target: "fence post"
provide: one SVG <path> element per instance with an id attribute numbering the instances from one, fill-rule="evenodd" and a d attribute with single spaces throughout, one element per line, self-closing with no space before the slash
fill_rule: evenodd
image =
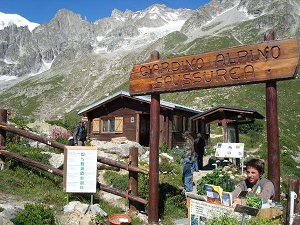
<path id="1" fill-rule="evenodd" d="M 288 225 L 289 225 L 290 219 L 290 192 L 293 191 L 298 195 L 300 194 L 299 193 L 299 178 L 290 178 L 288 181 L 288 185 L 287 202 L 286 215 L 286 219 L 285 224 Z M 296 208 L 299 201 L 298 202 L 298 197 L 297 195 L 297 199 L 295 199 L 294 209 L 294 213 L 296 213 Z"/>
<path id="2" fill-rule="evenodd" d="M 130 171 L 129 172 L 129 183 L 131 194 L 131 195 L 136 196 L 138 196 L 138 172 Z M 138 166 L 138 148 L 136 147 L 131 147 L 130 149 L 130 153 L 131 165 L 134 166 Z M 130 211 L 133 213 L 137 212 L 137 211 L 139 208 L 139 202 L 129 200 Z"/>
<path id="3" fill-rule="evenodd" d="M 151 94 L 150 117 L 150 144 L 149 167 L 149 200 L 148 221 L 149 225 L 159 225 L 159 142 L 160 126 L 159 122 L 160 112 L 160 94 Z M 159 60 L 160 56 L 158 51 L 153 51 L 151 54 L 151 61 Z"/>
<path id="4" fill-rule="evenodd" d="M 0 129 L 0 146 L 3 146 L 3 148 L 6 144 L 6 131 L 2 129 Z M 7 110 L 3 109 L 0 109 L 0 122 L 7 123 Z"/>
<path id="5" fill-rule="evenodd" d="M 4 148 L 6 145 L 6 131 L 0 128 L 0 149 Z M 7 110 L 3 109 L 0 109 L 0 122 L 7 123 Z M 0 156 L 0 169 L 1 171 L 4 167 L 4 163 L 5 157 L 1 155 Z"/>

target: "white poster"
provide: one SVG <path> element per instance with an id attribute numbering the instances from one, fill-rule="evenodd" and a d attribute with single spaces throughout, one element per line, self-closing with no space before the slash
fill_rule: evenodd
<path id="1" fill-rule="evenodd" d="M 233 158 L 243 158 L 244 156 L 244 143 L 218 143 L 215 151 L 215 155 L 216 157 Z"/>
<path id="2" fill-rule="evenodd" d="M 66 169 L 64 173 L 64 191 L 72 193 L 96 193 L 97 175 L 97 147 L 83 146 L 66 146 L 65 153 L 65 163 L 64 165 Z"/>

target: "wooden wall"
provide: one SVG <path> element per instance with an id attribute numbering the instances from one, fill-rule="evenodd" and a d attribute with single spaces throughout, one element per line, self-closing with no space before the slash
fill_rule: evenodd
<path id="1" fill-rule="evenodd" d="M 150 104 L 140 101 L 126 97 L 119 97 L 108 102 L 88 112 L 87 115 L 90 121 L 91 121 L 95 118 L 119 117 L 123 117 L 123 133 L 93 133 L 91 127 L 89 127 L 89 133 L 91 138 L 95 138 L 101 141 L 109 141 L 113 138 L 120 137 L 125 137 L 129 140 L 134 141 L 139 141 L 139 122 L 143 115 L 149 115 L 150 109 Z M 182 134 L 184 125 L 180 124 L 179 130 L 173 131 L 173 125 L 174 115 L 177 115 L 178 121 L 182 124 L 182 116 L 187 118 L 195 115 L 195 113 L 186 112 L 181 110 L 174 110 L 161 107 L 160 116 L 160 126 L 159 145 L 166 143 L 169 148 L 175 147 L 177 145 L 182 146 Z M 192 134 L 194 130 L 194 126 L 192 126 Z M 188 127 L 187 123 L 184 127 Z"/>

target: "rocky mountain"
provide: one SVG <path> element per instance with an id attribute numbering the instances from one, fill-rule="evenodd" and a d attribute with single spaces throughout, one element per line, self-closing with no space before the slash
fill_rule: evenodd
<path id="1" fill-rule="evenodd" d="M 114 10 L 110 17 L 104 18 L 92 23 L 85 20 L 79 15 L 64 9 L 59 10 L 51 21 L 40 25 L 31 30 L 26 26 L 18 26 L 10 23 L 0 30 L 0 107 L 9 109 L 12 113 L 26 115 L 40 119 L 53 119 L 62 118 L 67 113 L 73 112 L 86 106 L 118 90 L 128 90 L 129 77 L 134 64 L 142 63 L 149 60 L 151 51 L 158 50 L 163 58 L 167 58 L 211 51 L 234 46 L 258 43 L 262 42 L 264 34 L 268 29 L 275 29 L 276 39 L 292 37 L 300 38 L 300 2 L 296 0 L 213 0 L 197 10 L 180 9 L 176 10 L 157 4 L 138 12 Z M 255 101 L 245 102 L 236 99 L 246 94 L 248 89 L 251 94 L 251 87 L 246 88 L 234 87 L 167 94 L 161 95 L 164 99 L 202 110 L 220 104 L 229 104 L 244 107 L 251 107 L 264 110 L 264 105 Z M 291 116 L 300 117 L 296 112 Z M 296 79 L 293 84 L 300 81 Z"/>

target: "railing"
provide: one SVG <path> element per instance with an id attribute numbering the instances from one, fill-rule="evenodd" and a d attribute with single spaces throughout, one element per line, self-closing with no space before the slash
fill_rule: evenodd
<path id="1" fill-rule="evenodd" d="M 65 148 L 65 145 L 58 142 L 24 130 L 15 127 L 6 123 L 7 119 L 7 110 L 3 109 L 0 109 L 0 158 L 9 157 L 26 164 L 59 176 L 63 177 L 63 171 L 59 169 L 41 163 L 12 152 L 6 150 L 5 146 L 6 144 L 6 133 L 7 131 L 27 138 L 33 140 L 37 141 L 61 150 L 63 152 Z M 129 162 L 128 164 L 113 160 L 100 156 L 97 157 L 97 161 L 102 163 L 129 171 L 129 190 L 124 191 L 102 184 L 99 185 L 99 189 L 112 194 L 125 198 L 129 200 L 130 209 L 135 210 L 139 209 L 139 203 L 146 205 L 148 201 L 138 196 L 138 173 L 148 174 L 148 171 L 138 167 L 138 149 L 135 147 L 131 147 L 129 155 Z"/>

